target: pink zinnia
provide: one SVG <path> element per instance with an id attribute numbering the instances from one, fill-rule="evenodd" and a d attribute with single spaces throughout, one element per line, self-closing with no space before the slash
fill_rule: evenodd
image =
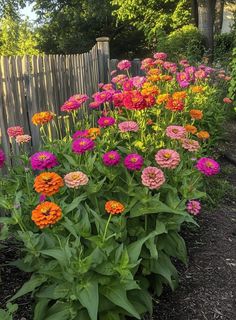
<path id="1" fill-rule="evenodd" d="M 96 101 L 94 101 L 89 104 L 89 108 L 94 109 L 96 109 L 100 107 L 101 103 Z"/>
<path id="2" fill-rule="evenodd" d="M 198 215 L 201 209 L 201 205 L 199 201 L 195 200 L 192 200 L 188 201 L 186 208 L 188 212 L 194 215 Z"/>
<path id="3" fill-rule="evenodd" d="M 122 74 L 118 75 L 117 76 L 112 78 L 111 82 L 122 85 L 124 81 L 126 81 L 128 78 L 126 75 Z"/>
<path id="4" fill-rule="evenodd" d="M 17 135 L 16 138 L 16 142 L 19 144 L 23 143 L 27 143 L 31 141 L 31 136 L 29 135 Z"/>
<path id="5" fill-rule="evenodd" d="M 154 58 L 160 60 L 165 60 L 167 58 L 167 54 L 163 52 L 158 52 L 154 54 Z"/>
<path id="6" fill-rule="evenodd" d="M 135 76 L 137 77 L 133 77 L 132 80 L 133 84 L 136 88 L 140 89 L 145 82 L 146 82 L 146 77 L 142 76 Z"/>
<path id="7" fill-rule="evenodd" d="M 23 128 L 19 126 L 14 126 L 16 127 L 9 127 L 7 130 L 8 136 L 11 138 L 15 137 L 19 135 L 23 135 L 24 133 Z"/>
<path id="8" fill-rule="evenodd" d="M 186 132 L 185 128 L 181 126 L 171 125 L 166 128 L 166 135 L 172 139 L 181 139 L 185 137 L 186 133 Z"/>
<path id="9" fill-rule="evenodd" d="M 140 69 L 142 70 L 150 68 L 154 65 L 154 60 L 151 58 L 147 58 L 143 60 L 142 60 Z"/>
<path id="10" fill-rule="evenodd" d="M 89 135 L 89 131 L 87 130 L 79 130 L 77 131 L 73 134 L 72 139 L 75 140 L 79 138 L 86 137 L 90 136 Z"/>
<path id="11" fill-rule="evenodd" d="M 30 159 L 31 165 L 33 170 L 43 170 L 52 168 L 58 165 L 58 163 L 57 159 L 55 155 L 47 151 L 41 151 L 43 152 L 38 152 L 31 156 Z"/>
<path id="12" fill-rule="evenodd" d="M 144 162 L 143 157 L 138 154 L 130 154 L 126 156 L 124 160 L 124 165 L 125 165 L 127 169 L 135 171 L 136 170 L 140 170 Z"/>
<path id="13" fill-rule="evenodd" d="M 111 101 L 112 97 L 112 93 L 108 91 L 103 91 L 101 92 L 96 92 L 95 95 L 94 93 L 92 97 L 94 98 L 94 101 L 100 104 L 110 101 Z"/>
<path id="14" fill-rule="evenodd" d="M 86 94 L 76 94 L 72 96 L 71 96 L 68 101 L 76 101 L 80 104 L 81 104 L 87 101 L 89 98 Z"/>
<path id="15" fill-rule="evenodd" d="M 106 153 L 105 153 L 102 158 L 103 162 L 106 166 L 112 166 L 116 165 L 120 162 L 120 158 L 121 158 L 118 152 L 116 151 L 110 151 Z"/>
<path id="16" fill-rule="evenodd" d="M 135 88 L 134 87 L 134 86 L 132 78 L 131 78 L 127 80 L 122 84 L 122 87 L 125 92 L 126 91 L 130 91 Z"/>
<path id="17" fill-rule="evenodd" d="M 230 98 L 226 97 L 223 99 L 223 102 L 228 104 L 232 103 L 232 100 Z"/>
<path id="18" fill-rule="evenodd" d="M 158 151 L 155 156 L 155 159 L 158 165 L 163 168 L 173 169 L 177 167 L 180 161 L 180 157 L 179 153 L 174 150 L 168 149 L 162 149 Z"/>
<path id="19" fill-rule="evenodd" d="M 204 158 L 201 158 L 197 161 L 196 168 L 205 175 L 208 176 L 210 176 L 218 174 L 220 170 L 220 165 L 214 160 L 210 158 L 202 157 Z"/>
<path id="20" fill-rule="evenodd" d="M 1 148 L 0 151 L 0 168 L 2 168 L 5 162 L 5 154 L 3 150 Z"/>
<path id="21" fill-rule="evenodd" d="M 99 126 L 103 128 L 104 127 L 111 126 L 115 124 L 115 119 L 112 117 L 103 117 L 99 118 L 97 122 Z"/>
<path id="22" fill-rule="evenodd" d="M 165 177 L 163 172 L 159 169 L 158 168 L 149 166 L 142 171 L 141 180 L 142 178 L 142 184 L 152 190 L 153 189 L 158 189 L 163 185 L 165 181 Z"/>
<path id="23" fill-rule="evenodd" d="M 190 139 L 183 139 L 182 142 L 182 147 L 187 150 L 191 152 L 195 152 L 195 151 L 199 150 L 200 146 L 198 141 Z"/>
<path id="24" fill-rule="evenodd" d="M 118 124 L 118 125 L 120 132 L 129 132 L 129 131 L 133 132 L 137 132 L 139 129 L 139 128 L 138 124 L 134 121 L 125 121 Z"/>
<path id="25" fill-rule="evenodd" d="M 80 138 L 78 139 L 73 141 L 72 144 L 72 150 L 74 153 L 81 154 L 85 153 L 87 151 L 92 150 L 95 146 L 95 144 L 93 140 L 86 138 Z"/>
<path id="26" fill-rule="evenodd" d="M 66 101 L 61 107 L 61 111 L 69 112 L 79 109 L 81 107 L 81 103 L 75 100 L 70 100 L 72 101 Z"/>
<path id="27" fill-rule="evenodd" d="M 123 93 L 119 92 L 117 92 L 113 94 L 112 100 L 114 104 L 115 107 L 119 107 L 123 106 Z"/>
<path id="28" fill-rule="evenodd" d="M 117 65 L 117 68 L 120 70 L 128 70 L 131 66 L 131 62 L 128 60 L 124 60 L 120 61 Z"/>
<path id="29" fill-rule="evenodd" d="M 65 183 L 68 188 L 72 188 L 76 189 L 80 187 L 88 184 L 89 180 L 88 176 L 82 172 L 78 171 L 74 172 L 71 172 L 66 175 L 65 175 L 64 179 Z"/>

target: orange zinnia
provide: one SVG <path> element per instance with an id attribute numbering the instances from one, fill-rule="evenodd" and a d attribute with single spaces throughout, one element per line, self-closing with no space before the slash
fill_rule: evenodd
<path id="1" fill-rule="evenodd" d="M 194 93 L 200 93 L 204 91 L 204 88 L 201 86 L 193 86 L 192 88 L 191 86 L 191 91 Z"/>
<path id="2" fill-rule="evenodd" d="M 107 201 L 105 205 L 105 209 L 107 213 L 114 215 L 119 214 L 123 212 L 125 208 L 123 204 L 117 201 L 111 200 L 109 201 Z"/>
<path id="3" fill-rule="evenodd" d="M 197 128 L 195 126 L 188 124 L 187 123 L 184 127 L 188 133 L 196 134 L 195 133 L 197 132 Z"/>
<path id="4" fill-rule="evenodd" d="M 200 131 L 197 133 L 197 137 L 200 139 L 204 140 L 209 138 L 210 136 L 208 132 L 206 131 Z"/>
<path id="5" fill-rule="evenodd" d="M 32 212 L 32 217 L 31 217 L 35 224 L 41 229 L 42 229 L 49 226 L 54 224 L 59 220 L 61 219 L 62 215 L 62 211 L 60 207 L 54 203 L 53 202 L 45 201 L 47 202 L 40 203 Z"/>
<path id="6" fill-rule="evenodd" d="M 189 110 L 191 111 L 189 112 L 192 119 L 196 119 L 198 120 L 202 119 L 203 116 L 203 112 L 201 110 L 195 109 L 191 109 L 193 110 Z"/>
<path id="7" fill-rule="evenodd" d="M 57 173 L 51 172 L 43 172 L 35 178 L 34 183 L 34 187 L 36 191 L 37 192 L 47 196 L 50 196 L 58 192 L 61 186 L 62 187 L 64 184 L 63 179 Z"/>
<path id="8" fill-rule="evenodd" d="M 185 99 L 187 96 L 187 95 L 186 91 L 181 91 L 173 93 L 172 98 L 173 96 L 173 99 L 177 100 L 181 99 Z"/>
<path id="9" fill-rule="evenodd" d="M 100 128 L 92 128 L 88 129 L 88 136 L 90 139 L 94 140 L 98 137 L 96 136 L 99 136 L 101 132 Z"/>
<path id="10" fill-rule="evenodd" d="M 32 118 L 32 123 L 36 125 L 42 125 L 46 123 L 47 123 L 53 119 L 53 114 L 54 113 L 50 112 L 45 111 L 47 112 L 42 112 L 34 114 Z"/>
<path id="11" fill-rule="evenodd" d="M 169 94 L 162 94 L 158 96 L 156 101 L 159 105 L 160 104 L 164 102 L 167 102 L 169 100 L 170 96 Z"/>

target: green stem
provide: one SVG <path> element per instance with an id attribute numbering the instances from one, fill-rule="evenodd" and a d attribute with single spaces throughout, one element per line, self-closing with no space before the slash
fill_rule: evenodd
<path id="1" fill-rule="evenodd" d="M 105 242 L 108 228 L 110 222 L 112 217 L 112 214 L 110 214 L 106 224 L 104 233 L 103 237 L 102 242 Z"/>

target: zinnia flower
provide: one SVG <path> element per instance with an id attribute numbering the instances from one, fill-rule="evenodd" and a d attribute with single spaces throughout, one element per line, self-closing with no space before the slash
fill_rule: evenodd
<path id="1" fill-rule="evenodd" d="M 30 159 L 31 165 L 33 170 L 43 170 L 52 168 L 58 165 L 59 164 L 55 155 L 47 151 L 40 151 L 42 152 L 38 152 L 31 156 Z"/>
<path id="2" fill-rule="evenodd" d="M 86 138 L 80 138 L 78 139 L 73 141 L 72 144 L 72 150 L 74 153 L 81 154 L 85 153 L 87 151 L 92 150 L 95 146 L 95 144 L 93 140 Z"/>
<path id="3" fill-rule="evenodd" d="M 188 133 L 195 134 L 197 132 L 197 128 L 195 126 L 188 124 L 184 126 L 184 127 Z"/>
<path id="4" fill-rule="evenodd" d="M 131 62 L 128 60 L 124 60 L 120 61 L 117 65 L 117 68 L 120 70 L 128 70 L 131 66 Z"/>
<path id="5" fill-rule="evenodd" d="M 194 215 L 198 215 L 201 209 L 201 205 L 199 201 L 195 200 L 192 200 L 188 201 L 186 208 L 188 212 Z"/>
<path id="6" fill-rule="evenodd" d="M 115 124 L 115 119 L 112 117 L 103 117 L 99 118 L 97 122 L 99 126 L 103 128 L 109 126 L 111 126 Z"/>
<path id="7" fill-rule="evenodd" d="M 58 192 L 61 186 L 62 187 L 64 185 L 63 180 L 57 173 L 53 172 L 43 172 L 35 178 L 34 183 L 34 187 L 37 193 L 40 193 L 47 196 L 50 196 Z"/>
<path id="8" fill-rule="evenodd" d="M 200 147 L 199 142 L 195 140 L 189 139 L 183 139 L 182 142 L 182 147 L 187 150 L 191 152 L 193 152 L 197 151 Z"/>
<path id="9" fill-rule="evenodd" d="M 139 128 L 138 124 L 134 121 L 125 121 L 118 124 L 118 125 L 120 132 L 136 132 L 140 129 Z"/>
<path id="10" fill-rule="evenodd" d="M 152 190 L 153 189 L 158 189 L 163 185 L 165 181 L 165 177 L 163 172 L 159 169 L 158 168 L 149 166 L 142 171 L 141 180 L 142 178 L 142 184 Z"/>
<path id="11" fill-rule="evenodd" d="M 88 135 L 88 130 L 79 130 L 77 131 L 73 134 L 72 139 L 75 140 L 79 138 L 86 137 L 88 137 L 89 133 Z"/>
<path id="12" fill-rule="evenodd" d="M 105 203 L 105 209 L 107 213 L 114 215 L 119 214 L 123 212 L 125 208 L 123 204 L 117 201 L 113 200 L 110 200 Z"/>
<path id="13" fill-rule="evenodd" d="M 185 137 L 186 133 L 186 132 L 185 128 L 181 126 L 171 125 L 166 128 L 166 135 L 172 139 L 181 139 Z"/>
<path id="14" fill-rule="evenodd" d="M 76 94 L 72 96 L 71 96 L 68 101 L 75 101 L 79 103 L 80 104 L 81 104 L 87 101 L 89 98 L 86 94 Z"/>
<path id="15" fill-rule="evenodd" d="M 91 109 L 96 109 L 100 107 L 101 103 L 97 102 L 98 101 L 94 101 L 90 103 L 89 106 Z"/>
<path id="16" fill-rule="evenodd" d="M 5 154 L 3 150 L 1 148 L 0 150 L 0 168 L 2 168 L 4 164 L 5 160 Z"/>
<path id="17" fill-rule="evenodd" d="M 88 129 L 88 136 L 91 140 L 95 140 L 101 133 L 101 132 L 100 128 L 92 128 Z"/>
<path id="18" fill-rule="evenodd" d="M 105 153 L 102 158 L 103 159 L 103 163 L 107 166 L 112 166 L 116 165 L 120 162 L 120 158 L 121 158 L 118 152 L 116 151 L 110 151 L 106 153 Z"/>
<path id="19" fill-rule="evenodd" d="M 16 142 L 19 144 L 23 143 L 27 143 L 31 141 L 31 136 L 29 135 L 17 135 L 16 138 Z"/>
<path id="20" fill-rule="evenodd" d="M 79 102 L 75 100 L 69 100 L 67 101 L 62 105 L 60 109 L 62 110 L 60 111 L 70 112 L 76 110 L 78 110 L 81 106 L 82 104 Z"/>
<path id="21" fill-rule="evenodd" d="M 54 116 L 52 112 L 49 112 L 45 111 L 47 112 L 42 112 L 34 114 L 32 118 L 32 123 L 35 125 L 41 125 L 45 124 L 49 122 L 53 119 L 53 115 Z"/>
<path id="22" fill-rule="evenodd" d="M 228 104 L 232 103 L 232 100 L 230 98 L 226 97 L 223 99 L 223 102 Z"/>
<path id="23" fill-rule="evenodd" d="M 155 159 L 158 165 L 163 168 L 173 169 L 177 167 L 180 161 L 180 157 L 179 153 L 174 150 L 168 149 L 162 149 L 158 151 L 155 156 Z"/>
<path id="24" fill-rule="evenodd" d="M 92 95 L 94 96 L 91 96 L 95 99 L 93 100 L 99 104 L 105 103 L 106 102 L 111 101 L 112 97 L 112 93 L 108 91 L 101 91 L 103 92 L 98 92 Z"/>
<path id="25" fill-rule="evenodd" d="M 191 109 L 189 113 L 192 119 L 194 119 L 201 120 L 203 116 L 203 112 L 201 110 L 195 109 Z"/>
<path id="26" fill-rule="evenodd" d="M 220 165 L 214 160 L 210 158 L 204 157 L 202 158 L 201 158 L 197 161 L 196 168 L 205 175 L 208 176 L 214 175 L 219 173 L 220 169 Z"/>
<path id="27" fill-rule="evenodd" d="M 66 175 L 65 174 L 64 180 L 67 187 L 72 188 L 77 188 L 81 186 L 87 185 L 87 184 L 89 180 L 88 176 L 82 172 L 78 171 L 74 172 L 71 172 Z"/>
<path id="28" fill-rule="evenodd" d="M 167 58 L 167 54 L 163 52 L 159 52 L 155 53 L 153 57 L 155 58 L 153 59 L 164 60 Z"/>
<path id="29" fill-rule="evenodd" d="M 184 105 L 183 101 L 179 99 L 177 100 L 176 100 L 172 98 L 170 98 L 167 103 L 165 107 L 168 110 L 175 111 L 173 112 L 178 111 L 182 111 L 184 109 Z"/>
<path id="30" fill-rule="evenodd" d="M 11 138 L 15 137 L 19 135 L 23 135 L 24 134 L 23 129 L 23 128 L 19 126 L 14 126 L 16 127 L 9 127 L 7 130 L 8 136 Z"/>
<path id="31" fill-rule="evenodd" d="M 41 229 L 45 228 L 54 224 L 61 219 L 62 215 L 62 211 L 60 207 L 54 203 L 52 202 L 47 201 L 40 203 L 32 212 L 32 219 L 37 226 Z"/>
<path id="32" fill-rule="evenodd" d="M 140 170 L 144 162 L 143 157 L 138 154 L 130 154 L 126 156 L 124 160 L 124 164 L 128 170 L 133 170 L 131 171 Z"/>
<path id="33" fill-rule="evenodd" d="M 117 75 L 116 77 L 113 77 L 111 81 L 114 83 L 121 85 L 124 84 L 122 83 L 128 79 L 129 78 L 125 75 L 123 74 L 119 74 L 121 75 Z"/>
<path id="34" fill-rule="evenodd" d="M 206 131 L 200 131 L 197 133 L 197 137 L 200 139 L 205 140 L 209 138 L 210 136 L 210 134 Z"/>

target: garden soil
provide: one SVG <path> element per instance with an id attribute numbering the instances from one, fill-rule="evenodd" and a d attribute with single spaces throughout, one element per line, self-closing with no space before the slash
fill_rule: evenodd
<path id="1" fill-rule="evenodd" d="M 222 171 L 221 175 L 222 183 L 222 197 L 219 207 L 212 209 L 204 209 L 198 219 L 200 228 L 196 229 L 184 229 L 182 234 L 186 241 L 189 255 L 189 262 L 187 267 L 181 266 L 177 266 L 180 276 L 180 284 L 174 293 L 167 289 L 160 298 L 154 298 L 154 313 L 151 320 L 235 320 L 236 318 L 236 124 L 229 124 L 229 136 L 227 140 L 219 150 L 222 155 L 226 153 L 231 157 L 221 157 L 221 161 Z M 12 267 L 4 266 L 1 271 L 0 296 L 0 306 L 3 307 L 5 303 L 19 288 L 29 277 L 29 276 Z M 32 320 L 31 306 L 32 301 L 28 295 L 18 300 L 19 308 L 14 320 Z M 18 257 L 20 253 L 16 244 L 9 242 L 7 248 L 0 251 L 0 263 L 1 265 L 14 260 Z M 229 181 L 229 188 L 224 188 L 224 180 Z M 147 316 L 145 319 L 151 319 Z"/>

